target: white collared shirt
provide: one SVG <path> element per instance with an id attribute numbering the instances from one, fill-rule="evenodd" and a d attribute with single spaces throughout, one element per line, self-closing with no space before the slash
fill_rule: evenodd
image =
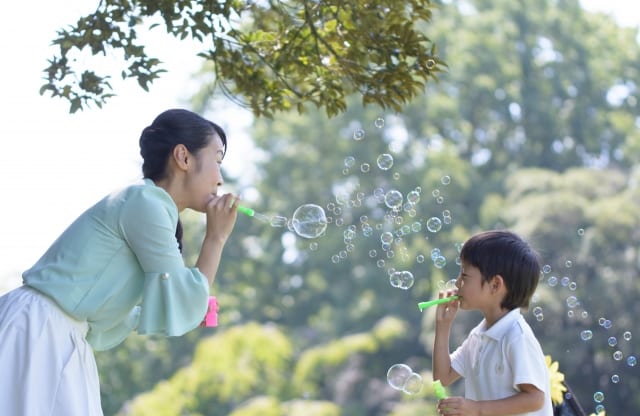
<path id="1" fill-rule="evenodd" d="M 485 319 L 474 328 L 465 340 L 451 355 L 451 364 L 453 369 L 465 379 L 465 397 L 474 400 L 494 400 L 509 397 L 519 392 L 517 385 L 529 383 L 545 393 L 545 404 L 541 410 L 513 416 L 553 416 L 553 411 L 550 396 L 550 380 L 542 349 L 532 330 L 520 312 L 520 309 L 516 308 L 505 315 L 487 330 Z"/>

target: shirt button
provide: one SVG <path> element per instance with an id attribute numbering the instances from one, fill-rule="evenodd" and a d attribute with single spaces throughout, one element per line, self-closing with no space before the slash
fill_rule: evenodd
<path id="1" fill-rule="evenodd" d="M 162 280 L 168 280 L 169 276 L 169 274 L 167 273 L 162 273 L 160 276 Z"/>

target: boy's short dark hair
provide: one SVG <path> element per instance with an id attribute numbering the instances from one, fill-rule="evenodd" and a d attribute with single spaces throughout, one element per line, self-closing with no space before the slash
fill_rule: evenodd
<path id="1" fill-rule="evenodd" d="M 460 254 L 461 260 L 479 269 L 483 280 L 482 284 L 489 281 L 494 275 L 501 275 L 507 288 L 507 294 L 501 303 L 501 307 L 510 310 L 520 307 L 525 308 L 529 306 L 529 302 L 535 291 L 540 277 L 540 259 L 538 253 L 531 248 L 529 244 L 520 237 L 512 232 L 501 230 L 494 230 L 480 233 L 473 236 L 463 244 Z"/>

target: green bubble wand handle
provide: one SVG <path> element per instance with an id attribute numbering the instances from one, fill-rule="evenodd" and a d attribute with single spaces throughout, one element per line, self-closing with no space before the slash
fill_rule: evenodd
<path id="1" fill-rule="evenodd" d="M 436 396 L 439 400 L 446 399 L 447 397 L 446 391 L 440 380 L 437 380 L 433 381 L 433 386 L 434 392 Z"/>
<path id="2" fill-rule="evenodd" d="M 420 302 L 418 305 L 420 311 L 422 311 L 427 308 L 436 305 L 450 302 L 456 300 L 460 298 L 458 295 L 453 295 L 448 297 L 431 300 L 432 301 Z"/>
<path id="3" fill-rule="evenodd" d="M 252 217 L 266 223 L 270 223 L 271 219 L 267 216 L 256 212 L 251 208 L 242 205 L 238 205 L 237 210 L 239 212 L 249 217 Z"/>

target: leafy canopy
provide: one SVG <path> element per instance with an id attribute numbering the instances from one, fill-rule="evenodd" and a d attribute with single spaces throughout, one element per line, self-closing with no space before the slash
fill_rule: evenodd
<path id="1" fill-rule="evenodd" d="M 333 116 L 346 110 L 346 95 L 359 92 L 364 104 L 374 104 L 399 111 L 403 105 L 422 92 L 427 82 L 446 66 L 436 55 L 435 46 L 418 27 L 431 20 L 433 4 L 430 0 L 325 0 L 197 1 L 179 0 L 103 0 L 92 14 L 80 18 L 75 25 L 59 30 L 53 42 L 59 49 L 45 70 L 47 80 L 39 92 L 69 100 L 71 114 L 93 103 L 100 108 L 114 94 L 109 75 L 82 66 L 75 58 L 78 53 L 89 51 L 92 56 L 120 51 L 124 60 L 121 78 L 135 78 L 144 90 L 165 71 L 160 60 L 147 54 L 137 32 L 163 26 L 169 34 L 181 40 L 189 38 L 200 43 L 204 49 L 197 55 L 203 58 L 214 77 L 214 86 L 238 103 L 251 109 L 256 116 L 272 116 L 274 112 L 295 109 L 301 113 L 305 111 L 304 103 L 311 103 Z M 159 15 L 161 23 L 152 23 Z"/>

